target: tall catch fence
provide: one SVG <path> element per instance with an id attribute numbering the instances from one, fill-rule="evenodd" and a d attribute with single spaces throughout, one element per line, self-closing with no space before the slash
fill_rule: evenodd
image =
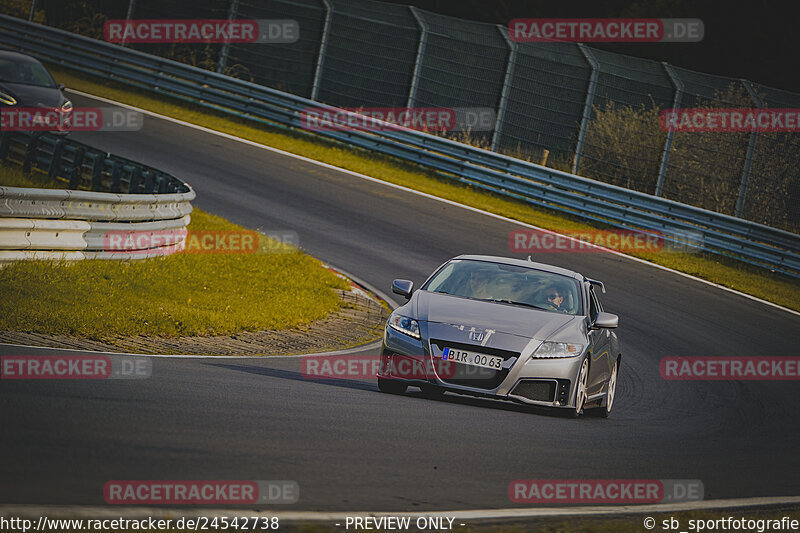
<path id="1" fill-rule="evenodd" d="M 412 7 L 367 0 L 36 0 L 33 15 L 48 24 L 101 39 L 106 18 L 154 19 L 291 19 L 299 23 L 299 38 L 295 43 L 127 44 L 131 48 L 164 56 L 335 106 L 352 108 L 396 107 L 491 108 L 497 117 L 493 128 L 459 135 L 454 138 L 516 157 L 539 161 L 547 151 L 549 166 L 608 183 L 787 230 L 800 234 L 800 134 L 772 132 L 666 132 L 659 120 L 660 111 L 670 108 L 800 108 L 800 95 L 744 80 L 710 75 L 651 60 L 622 55 L 576 43 L 524 43 L 511 41 L 506 27 L 448 17 Z"/>

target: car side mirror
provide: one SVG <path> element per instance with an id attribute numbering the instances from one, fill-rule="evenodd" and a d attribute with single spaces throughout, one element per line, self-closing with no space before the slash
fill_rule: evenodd
<path id="1" fill-rule="evenodd" d="M 600 312 L 592 325 L 592 329 L 611 328 L 618 328 L 619 318 L 617 315 L 605 312 Z"/>
<path id="2" fill-rule="evenodd" d="M 413 291 L 413 282 L 408 280 L 399 279 L 395 279 L 392 283 L 392 292 L 399 295 L 403 296 L 407 299 L 411 298 L 411 294 Z"/>
<path id="3" fill-rule="evenodd" d="M 57 86 L 58 90 L 63 91 L 65 89 L 65 85 L 60 83 Z"/>

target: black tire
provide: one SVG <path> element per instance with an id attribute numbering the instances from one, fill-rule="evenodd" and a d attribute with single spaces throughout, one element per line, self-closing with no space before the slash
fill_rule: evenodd
<path id="1" fill-rule="evenodd" d="M 378 378 L 378 387 L 381 392 L 391 394 L 402 394 L 406 392 L 408 385 L 404 382 L 395 380 Z"/>
<path id="2" fill-rule="evenodd" d="M 608 389 L 607 398 L 604 405 L 596 410 L 597 414 L 603 418 L 607 418 L 610 416 L 616 396 L 616 387 L 617 385 L 620 362 L 619 357 L 615 362 L 608 384 Z"/>
<path id="3" fill-rule="evenodd" d="M 421 387 L 422 394 L 426 399 L 438 400 L 443 397 L 445 392 L 444 389 L 435 385 L 425 385 Z"/>
<path id="4" fill-rule="evenodd" d="M 585 404 L 587 399 L 586 392 L 586 386 L 588 378 L 589 362 L 587 357 L 582 364 L 576 381 L 575 402 L 575 407 L 569 410 L 572 418 L 578 418 L 583 413 Z"/>

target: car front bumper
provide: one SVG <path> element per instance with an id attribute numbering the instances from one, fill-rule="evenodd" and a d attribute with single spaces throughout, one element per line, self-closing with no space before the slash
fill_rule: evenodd
<path id="1" fill-rule="evenodd" d="M 425 336 L 421 339 L 414 339 L 387 326 L 384 336 L 379 378 L 400 380 L 414 386 L 424 387 L 433 385 L 457 393 L 506 400 L 533 405 L 564 408 L 574 407 L 575 383 L 584 357 L 543 359 L 530 357 L 543 341 L 512 336 L 495 335 L 494 342 L 485 346 L 464 343 L 465 338 L 450 334 L 448 340 L 431 339 Z M 502 371 L 495 371 L 442 360 L 444 346 L 457 347 L 504 358 Z"/>

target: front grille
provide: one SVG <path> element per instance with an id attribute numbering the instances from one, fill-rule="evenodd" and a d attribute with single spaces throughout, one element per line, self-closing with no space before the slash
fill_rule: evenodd
<path id="1" fill-rule="evenodd" d="M 570 384 L 570 380 L 566 379 L 522 379 L 514 388 L 509 395 L 522 397 L 531 400 L 552 403 L 554 401 L 561 405 L 567 405 Z"/>
<path id="2" fill-rule="evenodd" d="M 533 401 L 550 402 L 554 401 L 556 389 L 556 382 L 552 380 L 524 380 L 517 384 L 510 394 L 526 398 Z"/>
<path id="3" fill-rule="evenodd" d="M 440 376 L 444 382 L 451 384 L 478 388 L 488 390 L 497 388 L 508 375 L 510 369 L 504 368 L 500 371 L 467 365 L 460 363 L 454 363 L 456 368 L 451 376 Z M 512 358 L 519 357 L 519 353 L 493 348 L 441 340 L 431 339 L 431 344 L 439 348 L 439 353 L 443 352 L 444 348 L 448 347 L 502 357 L 506 361 Z"/>

